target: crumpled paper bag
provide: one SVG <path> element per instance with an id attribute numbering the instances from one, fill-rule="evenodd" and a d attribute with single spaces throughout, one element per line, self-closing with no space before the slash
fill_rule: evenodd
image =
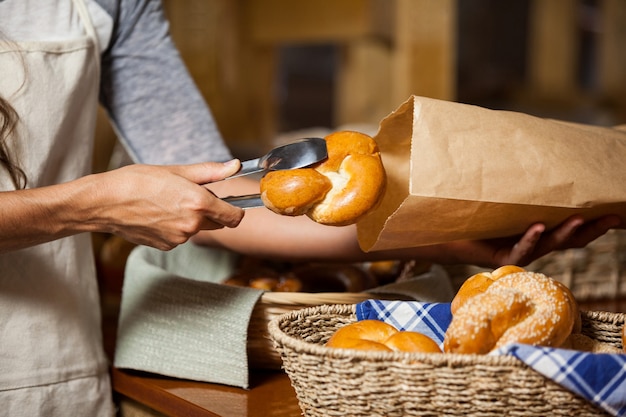
<path id="1" fill-rule="evenodd" d="M 576 213 L 590 220 L 606 214 L 626 215 L 626 132 L 619 129 L 584 125 L 540 118 L 517 112 L 491 110 L 475 106 L 421 97 L 413 96 L 382 121 L 376 138 L 387 174 L 387 187 L 380 204 L 357 224 L 359 242 L 363 250 L 369 251 L 420 246 L 467 239 L 482 239 L 511 236 L 523 233 L 532 223 L 543 222 L 550 229 Z"/>

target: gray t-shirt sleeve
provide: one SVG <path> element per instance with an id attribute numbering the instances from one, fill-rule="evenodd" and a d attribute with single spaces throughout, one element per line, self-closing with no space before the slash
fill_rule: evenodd
<path id="1" fill-rule="evenodd" d="M 102 53 L 102 71 L 100 101 L 109 115 L 120 140 L 135 162 L 154 164 L 177 164 L 207 161 L 224 161 L 231 158 L 231 154 L 222 139 L 209 108 L 195 85 L 169 35 L 169 26 L 164 16 L 160 0 L 97 0 L 99 5 L 111 15 L 114 21 L 113 33 L 109 47 Z"/>

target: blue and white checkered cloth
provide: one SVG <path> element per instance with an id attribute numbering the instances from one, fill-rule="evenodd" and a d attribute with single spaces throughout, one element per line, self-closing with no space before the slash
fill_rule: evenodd
<path id="1" fill-rule="evenodd" d="M 520 344 L 511 344 L 491 353 L 499 355 L 513 355 L 536 371 L 567 389 L 585 398 L 613 416 L 626 417 L 626 354 L 596 354 L 564 349 L 531 346 Z M 372 319 L 381 320 L 393 325 L 400 330 L 418 331 L 429 336 L 442 347 L 446 330 L 452 318 L 449 303 L 427 303 L 404 301 L 370 300 L 357 304 L 357 320 Z"/>

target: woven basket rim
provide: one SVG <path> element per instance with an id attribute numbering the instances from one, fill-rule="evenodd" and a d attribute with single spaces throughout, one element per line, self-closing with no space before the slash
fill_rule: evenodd
<path id="1" fill-rule="evenodd" d="M 584 317 L 616 325 L 622 325 L 626 324 L 626 313 L 615 312 L 599 311 L 581 311 L 581 315 Z"/>
<path id="2" fill-rule="evenodd" d="M 276 304 L 288 306 L 296 306 L 301 305 L 306 306 L 321 305 L 344 304 L 353 304 L 370 299 L 381 299 L 380 295 L 361 292 L 357 293 L 341 292 L 308 293 L 304 292 L 270 292 L 272 291 L 261 294 L 260 302 L 268 304 Z"/>
<path id="3" fill-rule="evenodd" d="M 330 348 L 298 339 L 283 332 L 281 325 L 308 315 L 354 315 L 356 311 L 356 305 L 352 304 L 342 305 L 324 305 L 296 310 L 279 316 L 271 320 L 268 326 L 270 336 L 277 342 L 298 352 L 327 358 L 364 360 L 386 362 L 412 362 L 417 361 L 427 364 L 438 366 L 451 366 L 455 367 L 475 365 L 477 363 L 498 366 L 509 366 L 517 363 L 522 364 L 519 360 L 511 356 L 500 356 L 441 353 L 399 352 L 394 352 Z"/>
<path id="4" fill-rule="evenodd" d="M 334 359 L 357 359 L 386 362 L 398 362 L 417 361 L 436 366 L 450 366 L 455 367 L 480 365 L 507 366 L 514 364 L 525 365 L 515 357 L 504 355 L 492 355 L 439 353 L 393 352 L 330 348 L 317 344 L 304 341 L 287 334 L 282 330 L 283 325 L 305 316 L 318 315 L 335 315 L 348 316 L 356 314 L 356 304 L 334 304 L 309 307 L 285 313 L 273 318 L 268 325 L 269 335 L 275 341 L 298 352 Z M 591 319 L 622 325 L 626 322 L 626 313 L 617 313 L 597 311 L 582 311 L 581 314 Z"/>

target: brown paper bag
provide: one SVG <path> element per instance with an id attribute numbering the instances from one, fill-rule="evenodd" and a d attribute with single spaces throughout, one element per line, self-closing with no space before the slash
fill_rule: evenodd
<path id="1" fill-rule="evenodd" d="M 626 217 L 626 132 L 617 129 L 583 125 L 539 118 L 517 112 L 489 110 L 475 106 L 413 96 L 382 121 L 376 137 L 388 177 L 387 188 L 379 206 L 357 224 L 359 243 L 364 251 L 412 247 L 466 239 L 481 239 L 516 235 L 524 232 L 533 222 L 544 222 L 550 229 L 577 212 L 589 220 L 611 212 Z"/>

